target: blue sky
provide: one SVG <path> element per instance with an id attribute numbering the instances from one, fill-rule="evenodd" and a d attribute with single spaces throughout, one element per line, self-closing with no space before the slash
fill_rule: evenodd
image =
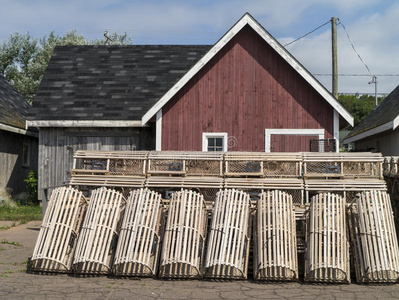
<path id="1" fill-rule="evenodd" d="M 283 44 L 287 43 L 305 34 L 334 17 L 338 17 L 345 26 L 356 49 L 373 74 L 382 75 L 399 75 L 399 1 L 389 0 L 227 0 L 216 1 L 206 0 L 199 1 L 177 0 L 173 1 L 81 0 L 0 0 L 2 9 L 0 13 L 0 42 L 4 41 L 14 32 L 24 33 L 29 32 L 35 37 L 40 37 L 52 30 L 61 35 L 73 29 L 88 38 L 102 38 L 106 28 L 111 32 L 126 33 L 132 38 L 135 44 L 214 44 L 245 12 L 249 13 Z M 312 34 L 286 48 L 313 74 L 331 74 L 331 25 L 326 25 Z M 342 27 L 338 25 L 338 44 L 339 74 L 368 74 L 367 70 L 352 48 Z M 374 85 L 367 84 L 370 78 L 365 76 L 340 76 L 339 81 L 339 93 L 374 93 Z M 378 76 L 378 92 L 388 93 L 399 84 L 399 76 Z M 324 75 L 315 75 L 329 90 L 331 87 L 331 77 Z"/>

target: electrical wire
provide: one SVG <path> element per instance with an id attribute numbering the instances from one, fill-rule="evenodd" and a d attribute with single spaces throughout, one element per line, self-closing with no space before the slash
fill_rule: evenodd
<path id="1" fill-rule="evenodd" d="M 349 42 L 351 45 L 355 53 L 356 53 L 360 60 L 364 65 L 369 73 L 369 76 L 372 76 L 374 78 L 369 68 L 365 62 L 363 60 L 360 55 L 356 50 L 354 46 L 346 29 L 343 23 L 340 20 L 339 24 L 341 25 L 345 32 L 349 41 Z"/>
<path id="2" fill-rule="evenodd" d="M 368 77 L 371 75 L 367 74 L 338 74 L 338 76 L 344 76 L 361 77 Z M 399 77 L 399 74 L 377 74 L 373 76 L 384 77 Z M 317 76 L 332 76 L 332 74 L 326 73 L 315 73 L 312 75 Z"/>
<path id="3" fill-rule="evenodd" d="M 309 35 L 317 30 L 321 28 L 331 22 L 329 21 L 331 20 L 328 21 L 325 23 L 321 25 L 313 30 L 302 36 L 294 40 L 289 43 L 284 45 L 284 47 L 285 47 L 293 43 L 298 41 L 303 38 Z"/>

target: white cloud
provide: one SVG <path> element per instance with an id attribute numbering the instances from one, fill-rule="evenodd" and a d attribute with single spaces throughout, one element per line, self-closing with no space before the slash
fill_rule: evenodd
<path id="1" fill-rule="evenodd" d="M 24 33 L 28 31 L 38 37 L 49 33 L 52 29 L 61 34 L 73 29 L 90 38 L 102 38 L 105 29 L 121 33 L 125 31 L 138 43 L 214 43 L 246 12 L 251 13 L 264 27 L 284 44 L 326 22 L 334 15 L 340 17 L 347 29 L 358 51 L 373 73 L 383 74 L 398 73 L 399 54 L 399 3 L 387 0 L 280 0 L 254 0 L 188 1 L 178 0 L 170 1 L 88 0 L 84 1 L 76 0 L 63 1 L 59 0 L 2 0 L 2 8 L 0 15 L 2 22 L 0 29 L 0 42 L 16 31 Z M 331 73 L 331 43 L 330 30 L 327 26 L 287 48 L 307 68 L 314 73 Z M 339 27 L 339 73 L 367 74 L 366 70 L 353 51 L 342 29 Z M 342 77 L 339 83 L 339 92 L 373 92 L 373 86 L 367 85 L 368 78 Z M 399 77 L 380 77 L 379 90 L 383 92 L 390 92 L 399 82 Z M 326 76 L 317 78 L 329 89 L 331 79 Z"/>

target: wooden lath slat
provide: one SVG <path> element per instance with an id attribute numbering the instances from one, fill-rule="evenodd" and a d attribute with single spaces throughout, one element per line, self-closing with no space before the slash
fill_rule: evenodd
<path id="1" fill-rule="evenodd" d="M 330 193 L 321 193 L 312 197 L 308 219 L 307 246 L 306 257 L 305 280 L 313 282 L 350 282 L 349 247 L 347 239 L 345 216 L 345 202 L 344 198 L 336 194 Z"/>
<path id="2" fill-rule="evenodd" d="M 113 267 L 113 273 L 117 275 L 126 276 L 155 276 L 156 274 L 159 254 L 160 240 L 161 222 L 163 214 L 163 206 L 160 194 L 146 189 L 140 189 L 131 192 L 127 201 L 116 252 Z"/>
<path id="3" fill-rule="evenodd" d="M 324 153 L 310 152 L 308 153 L 303 153 L 303 173 L 305 177 L 328 177 L 332 178 L 337 177 L 349 179 L 365 178 L 376 179 L 382 179 L 382 164 L 384 159 L 380 153 Z"/>
<path id="4" fill-rule="evenodd" d="M 69 187 L 60 187 L 53 191 L 46 211 L 35 247 L 31 261 L 32 263 L 32 270 L 36 271 L 55 272 L 70 272 L 74 252 L 79 231 L 84 213 L 87 207 L 87 201 L 80 191 L 74 189 Z"/>
<path id="5" fill-rule="evenodd" d="M 256 223 L 254 252 L 254 278 L 260 280 L 294 280 L 298 278 L 297 252 L 295 215 L 292 200 L 292 196 L 284 192 L 274 190 L 262 193 L 257 203 Z"/>
<path id="6" fill-rule="evenodd" d="M 159 276 L 166 278 L 199 278 L 203 276 L 203 258 L 206 228 L 207 215 L 205 202 L 202 195 L 193 191 L 188 190 L 184 190 L 173 194 L 169 205 L 168 216 L 164 234 Z"/>
<path id="7" fill-rule="evenodd" d="M 88 208 L 79 237 L 73 263 L 73 268 L 75 273 L 96 274 L 109 274 L 111 267 L 116 245 L 116 241 L 118 232 L 119 218 L 122 210 L 126 202 L 122 194 L 114 190 L 104 188 L 100 188 L 92 191 Z"/>
<path id="8" fill-rule="evenodd" d="M 351 236 L 354 252 L 356 271 L 357 282 L 396 282 L 399 278 L 399 252 L 395 226 L 390 198 L 386 192 L 372 190 L 358 194 L 356 201 L 350 208 L 350 225 Z"/>
<path id="9" fill-rule="evenodd" d="M 224 175 L 229 177 L 232 176 L 253 176 L 285 178 L 299 178 L 301 175 L 301 155 L 298 153 L 264 153 L 242 152 L 227 152 L 224 157 L 225 161 L 225 168 Z"/>
<path id="10" fill-rule="evenodd" d="M 213 278 L 239 278 L 243 279 L 247 278 L 248 261 L 249 255 L 250 229 L 250 196 L 246 193 L 233 189 L 226 189 L 219 192 L 214 206 L 206 256 L 205 265 L 205 276 Z"/>
<path id="11" fill-rule="evenodd" d="M 223 176 L 223 153 L 219 152 L 204 152 L 194 151 L 190 152 L 174 151 L 150 151 L 148 158 L 148 174 L 155 175 L 171 174 L 189 176 L 210 176 L 219 177 Z"/>

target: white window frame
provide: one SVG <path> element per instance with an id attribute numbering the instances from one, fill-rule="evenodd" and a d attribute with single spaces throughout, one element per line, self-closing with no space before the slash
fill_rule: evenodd
<path id="1" fill-rule="evenodd" d="M 318 136 L 319 139 L 324 139 L 325 133 L 324 135 L 325 131 L 324 129 L 265 129 L 265 152 L 270 153 L 271 151 L 271 135 L 295 135 L 306 136 L 304 135 L 311 136 Z"/>
<path id="2" fill-rule="evenodd" d="M 204 132 L 202 136 L 202 151 L 207 152 L 208 152 L 208 138 L 223 138 L 223 152 L 226 152 L 228 147 L 228 134 L 224 132 L 220 132 L 216 133 L 212 132 Z"/>

